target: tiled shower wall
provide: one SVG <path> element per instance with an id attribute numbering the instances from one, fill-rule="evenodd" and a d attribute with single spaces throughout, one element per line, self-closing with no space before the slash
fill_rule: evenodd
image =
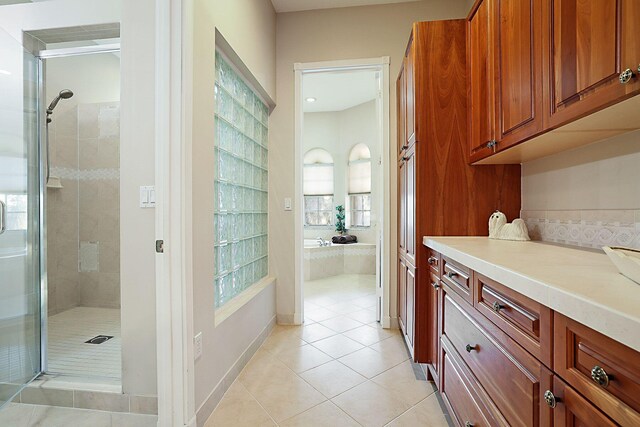
<path id="1" fill-rule="evenodd" d="M 48 233 L 49 307 L 50 315 L 77 306 L 120 308 L 119 163 L 119 103 L 101 103 L 96 104 L 82 104 L 70 111 L 56 115 L 50 129 L 52 153 L 52 176 L 60 176 L 64 189 L 48 189 Z"/>
<path id="2" fill-rule="evenodd" d="M 522 164 L 522 210 L 521 215 L 526 222 L 532 239 L 591 248 L 600 248 L 604 246 L 622 246 L 640 249 L 640 159 L 640 131 L 636 131 L 573 150 Z"/>

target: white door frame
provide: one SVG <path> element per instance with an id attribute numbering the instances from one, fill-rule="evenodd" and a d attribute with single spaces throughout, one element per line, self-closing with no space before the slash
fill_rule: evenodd
<path id="1" fill-rule="evenodd" d="M 156 193 L 156 239 L 164 241 L 164 252 L 156 255 L 156 302 L 158 427 L 195 426 L 195 397 L 194 362 L 193 329 L 193 283 L 191 274 L 190 225 L 190 178 L 188 166 L 191 154 L 191 129 L 185 118 L 189 117 L 190 95 L 186 90 L 190 76 L 184 69 L 184 63 L 188 64 L 191 57 L 191 45 L 193 0 L 156 0 L 156 61 L 155 70 L 156 84 L 155 99 L 156 107 L 155 148 L 156 152 L 155 171 Z"/>
<path id="2" fill-rule="evenodd" d="M 295 238 L 295 255 L 294 259 L 295 269 L 295 307 L 293 324 L 302 324 L 304 317 L 304 303 L 303 284 L 304 280 L 303 259 L 303 212 L 304 202 L 302 185 L 303 177 L 303 121 L 304 115 L 302 82 L 303 74 L 343 70 L 366 69 L 379 68 L 382 73 L 382 144 L 381 154 L 382 184 L 383 195 L 381 217 L 383 228 L 381 235 L 382 239 L 382 259 L 381 274 L 383 301 L 381 323 L 384 328 L 391 328 L 390 307 L 390 273 L 391 269 L 390 240 L 390 216 L 391 212 L 390 187 L 390 167 L 389 102 L 390 96 L 389 73 L 389 57 L 328 61 L 308 63 L 294 63 L 295 83 L 294 107 L 295 115 L 295 137 L 294 160 L 295 204 L 296 208 L 294 214 Z"/>

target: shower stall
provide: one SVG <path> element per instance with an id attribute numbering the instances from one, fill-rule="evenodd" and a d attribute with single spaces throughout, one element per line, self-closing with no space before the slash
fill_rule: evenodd
<path id="1" fill-rule="evenodd" d="M 26 385 L 38 377 L 69 383 L 88 383 L 119 387 L 121 382 L 120 303 L 120 171 L 119 167 L 120 93 L 119 46 L 98 40 L 85 40 L 81 43 L 59 42 L 59 33 L 45 31 L 34 36 L 29 51 L 5 33 L 0 33 L 0 128 L 0 406 L 14 397 Z M 116 28 L 104 30 L 112 35 Z"/>

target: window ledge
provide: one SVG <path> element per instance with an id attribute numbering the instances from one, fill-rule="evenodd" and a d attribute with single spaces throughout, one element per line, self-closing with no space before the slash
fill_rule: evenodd
<path id="1" fill-rule="evenodd" d="M 215 311 L 215 327 L 219 326 L 219 325 L 243 307 L 266 288 L 275 283 L 275 277 L 267 276 L 250 287 L 235 297 L 220 308 Z"/>

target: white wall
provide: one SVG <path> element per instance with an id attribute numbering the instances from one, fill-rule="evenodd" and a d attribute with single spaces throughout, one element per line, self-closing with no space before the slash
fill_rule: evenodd
<path id="1" fill-rule="evenodd" d="M 191 220 L 190 230 L 186 233 L 190 236 L 192 259 L 187 261 L 188 274 L 193 284 L 193 306 L 194 333 L 203 333 L 203 355 L 195 363 L 195 407 L 199 411 L 198 422 L 203 422 L 213 409 L 210 403 L 215 401 L 217 387 L 227 372 L 252 342 L 269 323 L 275 314 L 275 290 L 273 284 L 217 327 L 214 306 L 214 256 L 213 252 L 214 170 L 214 88 L 215 68 L 214 60 L 216 29 L 222 34 L 270 97 L 275 99 L 275 12 L 269 0 L 245 0 L 223 1 L 195 0 L 193 14 L 193 32 L 188 35 L 192 42 L 187 48 L 193 50 L 185 57 L 187 73 L 186 88 L 190 110 L 188 120 L 192 120 L 191 139 L 188 143 L 191 158 L 187 167 L 191 172 L 190 187 L 187 191 L 192 193 L 189 215 Z M 281 149 L 276 143 L 269 147 L 271 159 L 278 156 Z M 276 232 L 270 227 L 270 236 Z M 270 159 L 270 172 L 273 167 Z"/>
<path id="2" fill-rule="evenodd" d="M 294 63 L 390 56 L 390 151 L 390 158 L 395 159 L 396 107 L 395 81 L 411 30 L 411 24 L 416 21 L 465 18 L 469 7 L 468 0 L 434 0 L 386 5 L 320 10 L 277 14 L 277 106 L 271 117 L 270 128 L 270 206 L 271 218 L 270 235 L 271 271 L 278 280 L 277 305 L 278 317 L 293 318 L 295 308 L 294 233 L 294 213 L 281 210 L 284 198 L 294 196 Z M 396 258 L 396 211 L 392 208 L 390 221 L 391 237 L 390 243 L 392 258 Z M 396 263 L 392 262 L 390 294 L 391 317 L 395 316 Z M 390 174 L 391 204 L 396 204 L 396 166 L 392 161 Z M 293 209 L 303 209 L 300 205 Z"/>
<path id="3" fill-rule="evenodd" d="M 380 140 L 376 101 L 370 101 L 339 112 L 304 113 L 303 152 L 316 148 L 323 148 L 332 154 L 334 162 L 334 205 L 345 205 L 348 192 L 348 164 L 350 151 L 356 144 L 365 143 L 371 151 L 372 167 L 372 228 L 350 229 L 349 233 L 357 236 L 359 242 L 376 244 L 375 221 L 379 214 L 378 205 L 382 196 L 379 173 Z M 313 239 L 319 236 L 329 240 L 335 233 L 335 225 L 328 227 L 305 227 L 304 238 Z"/>

